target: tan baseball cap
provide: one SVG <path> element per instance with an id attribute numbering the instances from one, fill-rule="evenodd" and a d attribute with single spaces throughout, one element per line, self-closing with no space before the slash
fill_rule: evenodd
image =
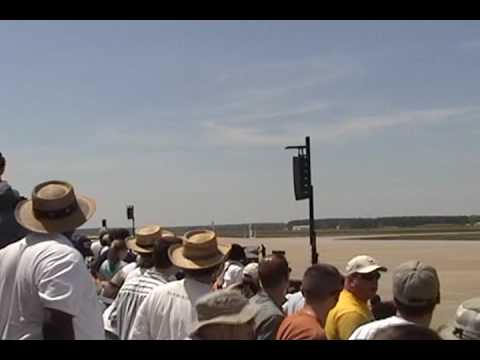
<path id="1" fill-rule="evenodd" d="M 403 304 L 411 306 L 421 306 L 440 302 L 440 285 L 438 275 L 435 269 L 431 266 L 425 264 L 417 260 L 412 260 L 401 264 L 394 270 L 393 277 L 393 297 Z"/>
<path id="2" fill-rule="evenodd" d="M 350 275 L 355 273 L 359 273 L 363 274 L 368 273 L 375 271 L 382 271 L 386 272 L 387 268 L 379 264 L 373 257 L 366 255 L 360 255 L 351 259 L 347 264 L 345 271 L 345 275 Z"/>

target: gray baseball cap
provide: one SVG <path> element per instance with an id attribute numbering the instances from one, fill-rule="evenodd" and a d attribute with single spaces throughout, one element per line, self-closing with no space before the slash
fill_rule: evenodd
<path id="1" fill-rule="evenodd" d="M 480 340 L 480 297 L 476 297 L 468 300 L 464 302 L 457 308 L 455 321 L 443 327 L 439 330 L 439 334 L 443 339 L 450 340 Z"/>
<path id="2" fill-rule="evenodd" d="M 393 297 L 403 304 L 411 306 L 421 306 L 440 302 L 440 285 L 438 275 L 435 269 L 431 266 L 425 264 L 417 260 L 413 260 L 401 264 L 393 272 Z"/>
<path id="3" fill-rule="evenodd" d="M 199 330 L 203 326 L 211 324 L 228 324 L 232 325 L 237 324 L 244 324 L 253 319 L 256 314 L 258 309 L 255 305 L 250 303 L 239 291 L 228 289 L 220 290 L 209 293 L 197 300 L 196 305 L 197 316 L 198 320 L 195 322 L 191 332 L 192 334 Z"/>

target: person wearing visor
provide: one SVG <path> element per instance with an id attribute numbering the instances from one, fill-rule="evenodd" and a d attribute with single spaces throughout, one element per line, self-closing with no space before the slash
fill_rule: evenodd
<path id="1" fill-rule="evenodd" d="M 368 305 L 368 301 L 376 295 L 378 288 L 378 282 L 382 272 L 386 272 L 387 268 L 380 265 L 373 257 L 366 255 L 360 255 L 351 259 L 348 263 L 345 270 L 345 279 L 344 288 L 340 294 L 339 299 L 336 305 L 328 314 L 325 329 L 326 335 L 329 340 L 347 340 L 356 328 L 363 324 L 373 320 L 373 315 Z"/>

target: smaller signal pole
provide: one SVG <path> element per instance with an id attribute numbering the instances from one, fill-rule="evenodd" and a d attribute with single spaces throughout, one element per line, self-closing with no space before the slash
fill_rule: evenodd
<path id="1" fill-rule="evenodd" d="M 132 205 L 128 205 L 127 208 L 127 219 L 132 220 L 132 235 L 135 236 L 135 223 L 134 210 L 134 206 Z"/>

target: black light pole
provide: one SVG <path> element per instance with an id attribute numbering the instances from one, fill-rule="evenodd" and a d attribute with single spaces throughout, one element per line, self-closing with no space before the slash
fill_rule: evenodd
<path id="1" fill-rule="evenodd" d="M 132 235 L 135 236 L 135 223 L 134 210 L 134 206 L 132 205 L 128 205 L 127 208 L 127 219 L 132 220 Z"/>
<path id="2" fill-rule="evenodd" d="M 314 225 L 314 200 L 313 187 L 311 179 L 311 166 L 310 139 L 308 135 L 305 139 L 306 144 L 298 146 L 288 146 L 284 149 L 298 149 L 298 155 L 293 158 L 293 168 L 295 196 L 296 200 L 302 200 L 308 198 L 309 200 L 309 228 L 311 251 L 311 261 L 312 265 L 318 263 L 318 254 L 316 248 L 316 237 Z"/>

